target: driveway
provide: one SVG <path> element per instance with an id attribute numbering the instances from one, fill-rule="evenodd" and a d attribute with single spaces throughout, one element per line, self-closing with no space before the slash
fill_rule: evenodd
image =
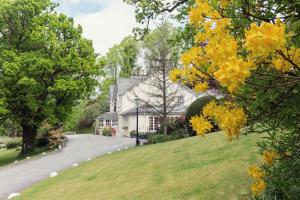
<path id="1" fill-rule="evenodd" d="M 67 146 L 60 150 L 54 151 L 45 155 L 37 156 L 27 160 L 21 161 L 15 164 L 0 168 L 0 200 L 5 200 L 10 193 L 19 193 L 26 188 L 37 182 L 49 177 L 49 174 L 53 172 L 58 172 L 67 168 L 71 168 L 74 163 L 86 162 L 88 158 L 94 158 L 108 153 L 109 152 L 117 151 L 119 148 L 132 147 L 135 145 L 135 140 L 130 138 L 120 137 L 107 137 L 95 135 L 70 135 L 72 136 L 67 136 L 69 140 Z"/>

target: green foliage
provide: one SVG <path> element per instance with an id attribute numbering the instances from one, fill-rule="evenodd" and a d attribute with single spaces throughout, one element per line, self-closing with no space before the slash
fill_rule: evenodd
<path id="1" fill-rule="evenodd" d="M 176 140 L 189 137 L 189 133 L 188 135 L 185 129 L 179 129 L 167 135 L 165 134 L 149 134 L 147 138 L 147 144 L 151 144 L 162 143 L 164 142 Z"/>
<path id="2" fill-rule="evenodd" d="M 22 145 L 22 138 L 13 138 L 8 137 L 4 138 L 5 145 L 7 149 L 11 149 L 19 147 L 23 146 Z"/>
<path id="3" fill-rule="evenodd" d="M 164 134 L 163 131 L 164 130 L 160 130 L 156 133 L 149 134 L 147 138 L 148 140 L 148 144 L 152 144 L 165 142 L 169 141 L 176 140 L 189 137 L 189 136 L 185 122 L 185 118 L 183 117 L 178 118 L 170 119 L 167 124 L 167 134 Z"/>
<path id="4" fill-rule="evenodd" d="M 145 62 L 147 67 L 150 72 L 157 71 L 163 71 L 165 72 L 172 68 L 177 67 L 179 58 L 179 47 L 175 45 L 174 41 L 176 38 L 176 29 L 169 23 L 165 21 L 162 21 L 161 24 L 152 31 L 145 37 L 142 45 L 145 52 Z"/>
<path id="5" fill-rule="evenodd" d="M 59 14 L 53 9 L 57 6 L 49 0 L 16 0 L 7 2 L 0 5 L 0 73 L 0 96 L 1 102 L 0 113 L 3 117 L 3 111 L 22 126 L 39 127 L 43 121 L 47 120 L 51 124 L 55 125 L 63 122 L 71 111 L 73 106 L 77 104 L 78 100 L 89 94 L 93 89 L 96 83 L 95 76 L 100 73 L 95 62 L 95 56 L 91 41 L 87 40 L 82 37 L 82 28 L 79 26 L 75 26 L 73 19 L 69 18 L 62 14 Z M 29 132 L 23 135 L 28 136 Z"/>
<path id="6" fill-rule="evenodd" d="M 109 89 L 110 85 L 114 83 L 114 79 L 110 78 L 105 78 L 100 84 L 100 95 L 95 99 L 84 100 L 80 102 L 77 106 L 75 106 L 65 122 L 63 127 L 64 131 L 75 131 L 81 133 L 85 130 L 88 129 L 92 129 L 95 119 L 98 115 L 109 111 L 109 101 L 108 103 Z"/>
<path id="7" fill-rule="evenodd" d="M 190 123 L 190 120 L 192 116 L 199 115 L 202 113 L 202 108 L 209 102 L 213 99 L 212 97 L 208 96 L 204 96 L 194 101 L 188 108 L 186 112 L 186 125 L 190 136 L 195 136 L 196 134 L 196 133 L 193 129 Z"/>
<path id="8" fill-rule="evenodd" d="M 137 56 L 139 52 L 138 42 L 131 36 L 126 36 L 120 43 L 115 45 L 111 48 L 109 50 L 107 54 L 99 59 L 102 66 L 107 75 L 108 75 L 115 78 L 119 76 L 122 77 L 130 77 L 133 69 L 137 66 L 136 62 L 137 60 Z"/>

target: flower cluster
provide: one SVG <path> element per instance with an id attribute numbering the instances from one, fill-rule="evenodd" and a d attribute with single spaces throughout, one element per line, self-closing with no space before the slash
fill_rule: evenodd
<path id="1" fill-rule="evenodd" d="M 176 68 L 171 71 L 169 76 L 171 81 L 176 82 L 180 80 L 182 75 L 182 71 L 179 69 Z"/>
<path id="2" fill-rule="evenodd" d="M 252 71 L 256 69 L 256 61 L 260 61 L 260 59 L 267 59 L 268 56 L 271 55 L 273 67 L 279 71 L 286 72 L 292 69 L 292 67 L 300 65 L 299 57 L 300 50 L 293 47 L 286 51 L 282 51 L 287 45 L 288 36 L 285 25 L 278 19 L 275 24 L 264 22 L 260 24 L 252 23 L 250 27 L 245 30 L 245 39 L 237 39 L 231 32 L 232 27 L 230 19 L 222 17 L 220 13 L 207 1 L 203 0 L 196 0 L 195 6 L 191 8 L 189 13 L 190 23 L 200 30 L 195 37 L 196 45 L 184 53 L 181 58 L 183 67 L 182 70 L 183 83 L 193 83 L 190 85 L 194 86 L 195 91 L 204 91 L 209 88 L 204 87 L 207 76 L 216 80 L 231 93 L 236 92 L 240 87 L 246 83 L 246 79 L 250 77 Z M 227 0 L 219 1 L 220 7 L 228 6 L 231 2 Z M 249 54 L 241 54 L 238 52 L 245 52 L 245 49 Z M 199 85 L 199 81 L 204 83 Z"/>
<path id="3" fill-rule="evenodd" d="M 196 131 L 198 135 L 205 135 L 207 133 L 213 128 L 211 124 L 207 119 L 202 116 L 193 116 L 190 120 L 190 122 L 192 126 Z"/>
<path id="4" fill-rule="evenodd" d="M 263 154 L 264 162 L 268 165 L 272 165 L 274 161 L 278 156 L 278 155 L 275 151 L 271 151 L 267 150 L 263 152 Z"/>
<path id="5" fill-rule="evenodd" d="M 248 170 L 248 175 L 252 177 L 254 181 L 254 182 L 251 187 L 251 190 L 254 195 L 258 196 L 262 194 L 266 188 L 266 184 L 264 180 L 263 179 L 264 174 L 261 169 L 256 166 L 252 165 L 254 166 L 250 166 Z"/>
<path id="6" fill-rule="evenodd" d="M 220 67 L 214 74 L 214 75 L 221 85 L 228 88 L 228 91 L 232 93 L 238 89 L 240 85 L 244 84 L 246 79 L 250 76 L 250 70 L 253 69 L 253 63 L 251 62 L 246 62 L 243 60 L 239 59 L 236 57 L 230 57 L 227 62 L 223 63 Z"/>
<path id="7" fill-rule="evenodd" d="M 245 47 L 250 51 L 251 51 L 252 56 L 256 57 L 263 56 L 268 56 L 268 55 L 276 50 L 278 50 L 285 46 L 286 42 L 285 25 L 278 20 L 276 24 L 267 23 L 263 21 L 259 27 L 256 23 L 252 23 L 249 30 L 246 31 L 246 38 Z"/>
<path id="8" fill-rule="evenodd" d="M 241 128 L 245 127 L 246 121 L 246 116 L 242 108 L 238 107 L 235 105 L 231 103 L 227 103 L 224 105 L 218 105 L 213 101 L 209 103 L 203 108 L 203 115 L 199 116 L 194 116 L 191 121 L 191 124 L 195 131 L 196 130 L 198 134 L 203 135 L 208 132 L 209 132 L 212 127 L 210 121 L 209 123 L 209 119 L 210 119 L 216 122 L 220 127 L 221 128 L 225 130 L 229 140 L 231 141 L 233 138 L 237 138 L 239 136 Z"/>

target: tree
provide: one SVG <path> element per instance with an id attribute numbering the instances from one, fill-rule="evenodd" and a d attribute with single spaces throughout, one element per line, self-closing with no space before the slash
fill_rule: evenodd
<path id="1" fill-rule="evenodd" d="M 23 130 L 23 142 L 21 154 L 27 154 L 34 151 L 34 145 L 38 127 L 45 121 L 50 124 L 57 127 L 66 119 L 73 106 L 77 104 L 78 100 L 90 93 L 93 89 L 96 82 L 94 79 L 98 72 L 97 66 L 95 64 L 95 56 L 91 41 L 87 40 L 82 37 L 82 30 L 80 26 L 75 26 L 73 20 L 62 14 L 59 14 L 54 10 L 57 5 L 48 0 L 17 0 L 13 1 L 2 1 L 0 8 L 0 99 L 0 110 L 1 118 L 9 117 L 20 124 Z"/>
<path id="2" fill-rule="evenodd" d="M 259 166 L 250 166 L 249 175 L 253 177 L 253 184 L 251 188 L 254 199 L 299 199 L 300 193 L 299 177 L 300 163 L 299 145 L 300 139 L 299 135 L 300 131 L 299 123 L 300 117 L 300 37 L 299 33 L 300 21 L 299 13 L 300 9 L 299 2 L 295 1 L 254 1 L 199 1 L 189 10 L 190 24 L 199 30 L 195 38 L 195 45 L 182 55 L 182 62 L 184 66 L 182 70 L 174 70 L 171 75 L 172 79 L 190 83 L 195 88 L 200 88 L 204 89 L 208 79 L 214 79 L 219 85 L 224 94 L 224 98 L 219 100 L 209 102 L 203 109 L 203 114 L 192 118 L 190 122 L 199 135 L 204 135 L 213 127 L 209 124 L 209 120 L 214 120 L 226 133 L 230 141 L 239 137 L 240 133 L 265 132 L 269 135 L 259 146 L 264 158 L 263 163 Z"/>
<path id="3" fill-rule="evenodd" d="M 145 63 L 147 68 L 148 74 L 148 78 L 145 84 L 149 86 L 150 90 L 136 89 L 139 90 L 135 92 L 135 96 L 139 98 L 144 106 L 152 108 L 157 114 L 160 118 L 163 129 L 165 134 L 167 134 L 167 118 L 168 114 L 175 110 L 178 106 L 180 104 L 180 100 L 178 96 L 178 85 L 175 86 L 168 77 L 169 72 L 172 68 L 177 67 L 178 61 L 178 48 L 172 44 L 172 40 L 175 36 L 175 30 L 168 22 L 164 22 L 148 35 L 145 39 L 143 43 L 143 49 L 145 56 Z M 154 102 L 148 99 L 144 99 L 143 96 L 149 96 L 155 98 Z"/>
<path id="4" fill-rule="evenodd" d="M 136 62 L 137 60 L 137 56 L 139 52 L 138 42 L 131 36 L 126 36 L 120 43 L 115 45 L 111 48 L 109 50 L 107 54 L 101 58 L 99 58 L 103 61 L 103 65 L 107 75 L 117 78 L 118 76 L 123 77 L 130 77 L 133 69 L 137 66 Z"/>

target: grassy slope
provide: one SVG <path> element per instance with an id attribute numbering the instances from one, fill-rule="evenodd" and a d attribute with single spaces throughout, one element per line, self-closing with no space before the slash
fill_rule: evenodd
<path id="1" fill-rule="evenodd" d="M 218 133 L 209 135 L 205 138 L 199 137 L 195 137 L 172 142 L 148 146 L 137 149 L 133 149 L 104 156 L 66 171 L 51 179 L 50 178 L 25 191 L 19 199 L 32 200 L 99 200 L 103 199 L 108 200 L 145 200 L 150 199 L 157 200 L 165 199 L 163 200 L 187 199 L 194 200 L 203 199 L 207 200 L 220 199 L 224 200 L 229 199 L 238 199 L 239 195 L 248 192 L 249 186 L 249 180 L 246 174 L 246 170 L 250 164 L 258 162 L 259 158 L 255 145 L 260 136 L 254 135 L 240 138 L 242 139 L 229 143 L 225 141 L 224 134 Z"/>
<path id="2" fill-rule="evenodd" d="M 0 149 L 0 167 L 10 164 L 17 160 L 22 160 L 26 158 L 26 156 L 19 156 L 20 152 L 20 150 L 14 149 L 7 149 L 3 148 L 5 149 Z M 36 148 L 35 152 L 27 156 L 33 156 L 39 154 L 44 151 L 47 151 L 47 148 L 45 147 L 41 148 Z"/>

